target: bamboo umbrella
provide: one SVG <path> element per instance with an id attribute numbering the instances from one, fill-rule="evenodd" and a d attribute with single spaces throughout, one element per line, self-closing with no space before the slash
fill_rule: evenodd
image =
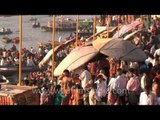
<path id="1" fill-rule="evenodd" d="M 109 38 L 109 26 L 110 20 L 110 16 L 108 14 L 107 19 L 108 23 L 107 24 L 107 38 Z"/>
<path id="2" fill-rule="evenodd" d="M 52 30 L 52 51 L 54 51 L 54 47 L 55 33 L 55 15 L 53 15 L 52 26 L 53 27 Z M 54 52 L 52 52 L 52 78 L 54 78 L 54 63 L 55 65 L 54 60 Z"/>
<path id="3" fill-rule="evenodd" d="M 125 15 L 125 24 L 127 24 L 127 15 Z"/>
<path id="4" fill-rule="evenodd" d="M 131 21 L 131 15 L 128 15 L 128 22 L 130 25 Z"/>
<path id="5" fill-rule="evenodd" d="M 79 21 L 79 16 L 77 16 L 76 19 L 76 47 L 78 44 L 78 33 Z"/>
<path id="6" fill-rule="evenodd" d="M 118 37 L 119 35 L 119 29 L 120 31 L 119 26 L 119 18 L 118 21 Z M 118 15 L 117 14 L 117 16 L 118 16 Z"/>
<path id="7" fill-rule="evenodd" d="M 134 15 L 132 15 L 132 23 L 134 20 Z"/>
<path id="8" fill-rule="evenodd" d="M 18 85 L 22 86 L 21 85 L 22 81 L 22 15 L 20 15 L 19 18 L 19 32 L 20 30 L 19 35 L 19 39 L 20 37 L 19 42 L 19 81 Z"/>
<path id="9" fill-rule="evenodd" d="M 95 40 L 96 28 L 96 16 L 94 16 L 94 20 L 93 27 L 93 40 Z"/>

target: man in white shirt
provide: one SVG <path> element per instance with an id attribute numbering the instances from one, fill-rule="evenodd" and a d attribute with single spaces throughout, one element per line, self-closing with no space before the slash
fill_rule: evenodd
<path id="1" fill-rule="evenodd" d="M 91 74 L 88 70 L 87 66 L 83 66 L 81 70 L 82 70 L 82 72 L 79 77 L 79 78 L 81 81 L 81 85 L 84 90 L 86 90 L 87 84 L 89 81 L 90 79 L 91 81 Z"/>
<path id="2" fill-rule="evenodd" d="M 27 57 L 27 66 L 35 66 L 34 62 L 33 61 L 30 57 Z"/>
<path id="3" fill-rule="evenodd" d="M 32 54 L 36 54 L 36 50 L 34 49 L 32 48 L 34 47 L 31 47 L 30 51 Z"/>
<path id="4" fill-rule="evenodd" d="M 150 62 L 153 66 L 154 64 L 154 57 L 151 53 L 145 61 L 146 64 L 148 65 Z"/>
<path id="5" fill-rule="evenodd" d="M 18 65 L 19 64 L 19 60 L 16 56 L 14 59 L 15 63 L 15 65 Z"/>
<path id="6" fill-rule="evenodd" d="M 102 101 L 103 100 L 101 99 L 106 97 L 107 90 L 105 89 L 107 88 L 106 85 L 105 81 L 103 80 L 103 76 L 102 75 L 98 75 L 97 80 L 95 83 L 97 83 L 97 91 L 96 89 L 97 95 L 99 98 L 100 99 L 99 103 L 100 105 Z"/>
<path id="7" fill-rule="evenodd" d="M 160 48 L 156 50 L 154 54 L 154 57 L 159 56 L 160 56 Z"/>
<path id="8" fill-rule="evenodd" d="M 117 70 L 117 76 L 115 82 L 114 86 L 113 84 L 113 89 L 115 90 L 119 97 L 120 103 L 120 104 L 125 105 L 125 99 L 126 89 L 127 81 L 126 77 L 122 74 L 122 69 L 120 68 L 118 69 Z"/>
<path id="9" fill-rule="evenodd" d="M 153 93 L 148 89 L 151 89 L 147 86 L 145 86 L 144 92 L 141 92 L 140 96 L 139 105 L 153 105 L 154 101 L 154 97 Z"/>

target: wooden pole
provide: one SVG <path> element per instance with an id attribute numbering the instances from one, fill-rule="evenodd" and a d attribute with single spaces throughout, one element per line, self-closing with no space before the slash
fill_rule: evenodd
<path id="1" fill-rule="evenodd" d="M 147 23 L 149 20 L 149 15 L 147 15 Z"/>
<path id="2" fill-rule="evenodd" d="M 140 21 L 142 22 L 141 29 L 143 29 L 143 18 L 141 14 L 140 18 L 141 20 Z"/>
<path id="3" fill-rule="evenodd" d="M 140 16 L 141 18 L 141 23 L 143 20 L 142 15 Z"/>
<path id="4" fill-rule="evenodd" d="M 52 31 L 52 48 L 53 52 L 52 57 L 52 80 L 54 77 L 54 63 L 55 65 L 54 60 L 54 47 L 55 33 L 55 15 L 53 15 L 52 24 L 52 28 L 53 26 Z"/>
<path id="5" fill-rule="evenodd" d="M 132 15 L 132 22 L 134 22 L 134 15 Z"/>
<path id="6" fill-rule="evenodd" d="M 125 24 L 127 24 L 127 15 L 125 15 Z"/>
<path id="7" fill-rule="evenodd" d="M 110 20 L 110 16 L 108 14 L 107 19 L 108 23 L 107 24 L 107 38 L 109 38 L 109 26 Z"/>
<path id="8" fill-rule="evenodd" d="M 118 20 L 118 39 L 119 37 L 119 18 Z M 118 19 L 118 14 L 117 17 Z"/>
<path id="9" fill-rule="evenodd" d="M 96 16 L 94 16 L 94 17 L 93 21 L 94 19 L 93 26 L 93 40 L 95 40 L 96 28 Z"/>
<path id="10" fill-rule="evenodd" d="M 76 19 L 76 46 L 78 46 L 78 34 L 79 22 L 79 16 L 77 16 Z"/>
<path id="11" fill-rule="evenodd" d="M 131 15 L 128 16 L 129 20 L 129 25 L 131 22 Z"/>
<path id="12" fill-rule="evenodd" d="M 21 86 L 22 82 L 22 15 L 20 15 L 19 18 L 19 81 L 18 85 Z"/>

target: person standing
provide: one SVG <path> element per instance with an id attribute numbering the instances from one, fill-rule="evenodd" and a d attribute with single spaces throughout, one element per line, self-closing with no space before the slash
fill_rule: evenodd
<path id="1" fill-rule="evenodd" d="M 117 70 L 117 74 L 116 72 L 117 76 L 115 82 L 113 86 L 113 88 L 118 96 L 120 106 L 121 105 L 125 105 L 125 101 L 126 91 L 127 80 L 126 77 L 122 74 L 122 70 L 123 69 L 119 68 Z"/>
<path id="2" fill-rule="evenodd" d="M 69 70 L 65 69 L 63 72 L 62 82 L 62 86 L 63 94 L 67 96 L 66 98 L 62 100 L 62 105 L 68 105 L 69 103 L 69 101 L 71 97 L 71 93 L 72 81 L 72 77 L 71 79 Z"/>
<path id="3" fill-rule="evenodd" d="M 137 75 L 135 74 L 135 70 L 132 68 L 130 68 L 128 74 L 129 78 L 130 76 L 128 83 L 127 81 L 127 86 L 126 87 L 129 93 L 128 92 L 129 97 L 128 95 L 128 101 L 129 105 L 137 105 L 139 100 L 138 101 L 139 97 L 139 90 L 140 92 L 139 87 L 140 89 L 139 79 Z"/>
<path id="4" fill-rule="evenodd" d="M 93 84 L 89 93 L 89 105 L 97 105 L 98 98 L 96 93 L 97 85 L 98 84 Z"/>
<path id="5" fill-rule="evenodd" d="M 95 83 L 97 84 L 97 88 L 96 92 L 99 99 L 98 104 L 100 105 L 103 104 L 101 103 L 105 101 L 104 100 L 106 97 L 106 93 L 107 95 L 106 91 L 107 91 L 106 87 L 107 89 L 106 84 L 102 75 L 98 75 L 97 80 Z"/>
<path id="6" fill-rule="evenodd" d="M 54 98 L 55 96 L 54 101 L 54 105 L 61 105 L 63 99 L 67 98 L 66 97 L 62 92 L 61 86 L 59 85 L 57 85 L 55 89 L 55 93 Z"/>
<path id="7" fill-rule="evenodd" d="M 154 100 L 154 96 L 152 92 L 151 91 L 149 86 L 145 86 L 144 92 L 141 92 L 140 96 L 139 105 L 153 105 Z"/>
<path id="8" fill-rule="evenodd" d="M 81 74 L 80 74 L 79 78 L 81 81 L 81 85 L 84 90 L 86 90 L 86 88 L 88 84 L 88 83 L 92 78 L 91 79 L 91 74 L 88 70 L 87 66 L 83 66 L 81 70 Z"/>

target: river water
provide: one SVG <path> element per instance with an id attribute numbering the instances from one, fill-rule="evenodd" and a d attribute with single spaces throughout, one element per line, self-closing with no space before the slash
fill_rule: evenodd
<path id="1" fill-rule="evenodd" d="M 52 40 L 52 32 L 45 32 L 40 28 L 32 28 L 33 21 L 30 21 L 31 16 L 32 17 L 36 17 L 40 23 L 42 25 L 40 26 L 47 25 L 48 20 L 52 20 L 52 16 L 46 15 L 26 15 L 22 16 L 22 36 L 23 42 L 22 46 L 28 49 L 30 49 L 31 47 L 35 47 L 33 48 L 38 49 L 38 42 L 47 42 L 50 40 Z M 19 16 L 11 16 L 9 17 L 0 17 L 0 28 L 4 27 L 5 28 L 10 28 L 13 32 L 13 33 L 9 35 L 5 35 L 6 36 L 10 38 L 18 37 L 19 35 Z M 55 40 L 59 40 L 58 39 L 61 35 L 62 39 L 62 40 L 69 36 L 71 32 L 69 31 L 62 32 L 60 31 L 56 31 L 55 34 Z M 1 41 L 2 37 L 4 37 L 4 35 L 1 35 L 0 36 L 0 47 L 8 49 L 9 48 L 13 45 L 13 43 L 9 43 L 7 44 Z M 15 74 L 15 75 L 7 77 L 10 81 L 10 82 L 14 83 L 17 82 L 18 78 L 18 74 Z M 82 19 L 92 19 L 93 17 L 93 15 L 79 15 L 79 18 Z M 76 16 L 74 15 L 63 15 L 65 16 L 75 20 L 76 18 Z M 18 49 L 18 44 L 16 44 L 16 45 Z M 24 74 L 23 75 L 24 77 Z"/>

